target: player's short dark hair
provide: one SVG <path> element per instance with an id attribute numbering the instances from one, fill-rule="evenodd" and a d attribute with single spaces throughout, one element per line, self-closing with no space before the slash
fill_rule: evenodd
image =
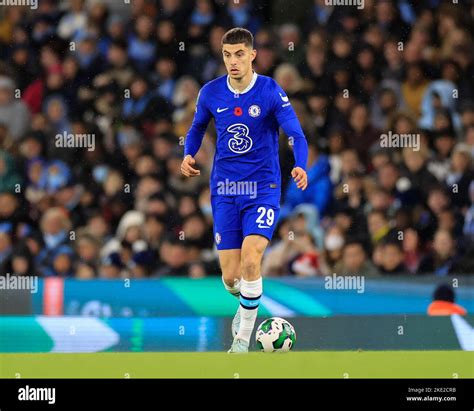
<path id="1" fill-rule="evenodd" d="M 223 36 L 221 43 L 222 45 L 227 44 L 237 44 L 244 43 L 246 47 L 249 47 L 253 49 L 253 44 L 254 40 L 251 32 L 244 28 L 237 27 L 227 31 Z"/>

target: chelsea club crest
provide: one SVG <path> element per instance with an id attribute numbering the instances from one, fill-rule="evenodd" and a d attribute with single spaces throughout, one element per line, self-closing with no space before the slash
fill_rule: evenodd
<path id="1" fill-rule="evenodd" d="M 251 117 L 258 117 L 260 115 L 261 111 L 260 107 L 257 105 L 251 105 L 249 108 L 248 112 Z"/>

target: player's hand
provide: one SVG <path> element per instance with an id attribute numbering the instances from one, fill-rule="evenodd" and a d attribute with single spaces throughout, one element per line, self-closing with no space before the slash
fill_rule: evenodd
<path id="1" fill-rule="evenodd" d="M 194 158 L 190 155 L 186 155 L 182 162 L 181 167 L 181 171 L 184 176 L 189 177 L 199 176 L 200 174 L 200 170 L 198 170 L 192 167 L 195 163 L 196 162 Z"/>
<path id="2" fill-rule="evenodd" d="M 300 167 L 296 167 L 292 169 L 291 175 L 296 183 L 298 188 L 302 189 L 304 191 L 307 187 L 307 175 L 305 171 Z"/>

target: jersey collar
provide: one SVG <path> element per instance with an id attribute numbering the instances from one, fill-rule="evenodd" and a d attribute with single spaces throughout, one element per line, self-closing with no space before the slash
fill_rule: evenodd
<path id="1" fill-rule="evenodd" d="M 227 77 L 227 85 L 229 90 L 234 94 L 242 94 L 246 93 L 251 90 L 251 89 L 254 85 L 256 81 L 258 76 L 256 72 L 254 70 L 252 79 L 248 86 L 242 91 L 240 92 L 232 87 L 230 83 L 230 78 L 228 74 Z"/>

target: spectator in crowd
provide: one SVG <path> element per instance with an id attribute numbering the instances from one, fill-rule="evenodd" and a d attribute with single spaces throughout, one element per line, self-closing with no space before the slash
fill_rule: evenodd
<path id="1" fill-rule="evenodd" d="M 401 242 L 395 241 L 387 241 L 383 243 L 382 259 L 380 268 L 382 275 L 390 275 L 403 274 L 407 272 L 407 268 L 404 263 L 404 255 L 402 246 Z"/>
<path id="2" fill-rule="evenodd" d="M 169 236 L 163 243 L 160 249 L 160 258 L 163 264 L 158 270 L 153 273 L 153 275 L 158 277 L 174 275 L 175 276 L 188 276 L 190 273 L 191 262 L 188 260 L 187 255 L 189 251 L 185 242 L 174 236 Z"/>
<path id="3" fill-rule="evenodd" d="M 471 181 L 469 188 L 470 207 L 466 212 L 463 228 L 463 233 L 466 239 L 466 242 L 469 243 L 474 240 L 474 181 Z"/>
<path id="4" fill-rule="evenodd" d="M 114 259 L 113 256 L 107 256 L 102 259 L 98 269 L 98 277 L 102 279 L 117 279 L 121 278 L 122 270 L 122 266 L 120 261 Z"/>
<path id="5" fill-rule="evenodd" d="M 324 241 L 324 249 L 322 265 L 323 267 L 323 272 L 326 274 L 331 274 L 340 270 L 339 268 L 342 262 L 343 249 L 345 243 L 345 239 L 343 231 L 338 225 L 333 225 L 326 230 Z"/>
<path id="6" fill-rule="evenodd" d="M 214 4 L 211 0 L 198 0 L 190 16 L 190 26 L 188 32 L 190 40 L 194 43 L 199 43 L 205 41 L 206 34 L 216 21 L 216 16 Z"/>
<path id="7" fill-rule="evenodd" d="M 76 251 L 79 263 L 88 264 L 93 267 L 97 266 L 101 244 L 94 236 L 86 231 L 81 232 L 76 239 Z"/>
<path id="8" fill-rule="evenodd" d="M 357 275 L 367 277 L 375 277 L 379 276 L 379 271 L 369 259 L 364 247 L 363 243 L 357 240 L 350 240 L 345 243 L 343 251 L 342 262 L 339 274 L 346 275 Z"/>
<path id="9" fill-rule="evenodd" d="M 13 80 L 10 77 L 4 76 L 0 76 L 0 124 L 7 124 L 8 133 L 17 142 L 28 129 L 30 114 L 28 108 L 18 96 L 15 96 L 15 85 Z"/>
<path id="10" fill-rule="evenodd" d="M 406 75 L 401 87 L 403 98 L 406 103 L 409 110 L 417 117 L 421 116 L 422 104 L 422 100 L 429 84 L 425 74 L 425 69 L 422 63 L 418 62 L 413 62 L 406 66 Z"/>
<path id="11" fill-rule="evenodd" d="M 274 75 L 275 81 L 282 86 L 289 96 L 294 96 L 303 91 L 305 87 L 303 80 L 298 71 L 294 65 L 289 63 L 282 63 L 275 69 Z"/>
<path id="12" fill-rule="evenodd" d="M 153 41 L 153 20 L 151 16 L 145 15 L 140 15 L 135 22 L 134 31 L 129 38 L 129 45 L 128 54 L 131 60 L 140 71 L 145 72 L 151 67 L 156 55 L 156 46 Z"/>
<path id="13" fill-rule="evenodd" d="M 76 275 L 74 264 L 74 252 L 71 247 L 66 245 L 62 245 L 52 252 L 51 259 L 51 265 L 47 266 L 43 269 L 43 275 L 46 277 L 54 276 L 55 277 L 61 277 L 70 278 Z"/>
<path id="14" fill-rule="evenodd" d="M 465 308 L 455 303 L 455 293 L 453 289 L 450 285 L 446 284 L 439 284 L 436 288 L 433 294 L 433 300 L 428 307 L 427 312 L 428 316 L 450 316 L 454 314 L 464 315 L 468 314 Z"/>
<path id="15" fill-rule="evenodd" d="M 422 114 L 419 123 L 421 128 L 428 130 L 441 129 L 437 124 L 437 115 L 440 113 L 448 117 L 452 128 L 459 128 L 460 123 L 459 116 L 455 111 L 456 99 L 453 95 L 453 90 L 455 90 L 456 86 L 453 82 L 446 80 L 437 80 L 432 82 L 425 91 L 421 105 Z M 446 73 L 445 72 L 442 67 L 442 73 Z M 455 119 L 451 119 L 454 114 Z"/>
<path id="16" fill-rule="evenodd" d="M 240 0 L 239 2 L 235 2 L 232 0 L 228 0 L 224 12 L 226 16 L 229 20 L 229 25 L 243 27 L 254 33 L 257 31 L 261 24 L 261 23 L 257 15 L 252 12 L 252 6 L 249 0 Z"/>
<path id="17" fill-rule="evenodd" d="M 137 126 L 145 122 L 150 121 L 156 117 L 154 116 L 162 116 L 168 113 L 167 105 L 161 97 L 156 95 L 149 89 L 149 85 L 145 78 L 140 76 L 137 76 L 132 79 L 130 86 L 130 98 L 124 100 L 122 114 L 125 119 Z"/>
<path id="18" fill-rule="evenodd" d="M 443 212 L 449 209 L 450 205 L 450 198 L 444 187 L 440 186 L 434 186 L 432 190 L 429 192 L 427 200 L 427 209 L 425 209 L 420 214 L 418 222 L 418 227 L 422 235 L 426 240 L 431 239 L 434 233 L 439 226 L 440 220 L 442 217 Z"/>
<path id="19" fill-rule="evenodd" d="M 446 230 L 439 230 L 435 233 L 432 247 L 432 251 L 423 258 L 417 272 L 419 274 L 434 274 L 440 276 L 445 276 L 454 272 L 459 258 L 456 251 L 455 242 L 450 232 Z"/>
<path id="20" fill-rule="evenodd" d="M 372 117 L 371 121 L 375 128 L 381 130 L 388 128 L 390 119 L 395 115 L 398 109 L 404 109 L 399 83 L 389 79 L 383 81 L 382 81 L 375 95 L 372 99 L 371 106 Z"/>
<path id="21" fill-rule="evenodd" d="M 85 29 L 87 25 L 88 20 L 88 16 L 85 7 L 85 0 L 71 0 L 70 10 L 60 19 L 57 31 L 58 35 L 63 38 L 67 39 L 72 37 L 76 33 Z"/>
<path id="22" fill-rule="evenodd" d="M 436 152 L 426 168 L 440 181 L 445 181 L 450 167 L 450 156 L 455 144 L 455 138 L 453 130 L 442 129 L 442 130 L 434 132 L 433 136 L 434 140 L 433 145 Z"/>
<path id="23" fill-rule="evenodd" d="M 367 214 L 368 230 L 370 235 L 371 243 L 375 245 L 391 236 L 391 231 L 390 222 L 384 210 L 374 209 Z"/>
<path id="24" fill-rule="evenodd" d="M 460 143 L 455 146 L 451 156 L 451 162 L 449 171 L 446 180 L 446 185 L 451 198 L 451 202 L 457 209 L 462 210 L 466 208 L 469 204 L 469 186 L 474 179 L 474 173 L 472 169 L 472 161 L 473 157 L 470 148 L 464 143 Z"/>
<path id="25" fill-rule="evenodd" d="M 409 226 L 403 233 L 403 243 L 404 259 L 404 263 L 408 271 L 412 274 L 416 272 L 423 256 L 422 243 L 420 236 L 416 229 Z"/>
<path id="26" fill-rule="evenodd" d="M 54 275 L 58 273 L 72 273 L 72 259 L 74 255 L 73 250 L 69 247 L 70 238 L 69 236 L 72 225 L 71 221 L 67 215 L 65 210 L 59 207 L 54 207 L 48 209 L 43 215 L 40 222 L 40 227 L 43 238 L 44 246 L 36 257 L 35 262 L 37 266 L 43 275 Z"/>
<path id="27" fill-rule="evenodd" d="M 339 128 L 335 128 L 329 132 L 328 142 L 329 160 L 331 171 L 330 175 L 331 181 L 334 186 L 341 180 L 342 162 L 342 152 L 345 147 L 345 141 L 344 136 L 342 132 Z"/>
<path id="28" fill-rule="evenodd" d="M 10 275 L 23 276 L 28 276 L 35 275 L 33 259 L 31 253 L 28 248 L 25 244 L 20 244 L 12 250 L 11 254 L 1 267 L 2 273 L 9 273 Z"/>
<path id="29" fill-rule="evenodd" d="M 0 150 L 0 192 L 12 192 L 10 193 L 18 192 L 18 190 L 22 181 L 21 177 L 17 171 L 15 164 L 15 159 L 8 153 L 4 151 Z"/>
<path id="30" fill-rule="evenodd" d="M 6 264 L 10 257 L 13 249 L 12 232 L 12 224 L 7 222 L 0 223 L 0 265 Z"/>
<path id="31" fill-rule="evenodd" d="M 422 148 L 418 151 L 415 151 L 411 148 L 407 147 L 402 150 L 403 159 L 403 163 L 401 166 L 402 171 L 401 172 L 409 184 L 407 186 L 407 191 L 410 191 L 412 201 L 418 203 L 426 200 L 427 196 L 430 191 L 437 183 L 436 179 L 428 170 L 426 166 L 429 154 L 426 148 Z"/>
<path id="32" fill-rule="evenodd" d="M 304 60 L 304 49 L 300 30 L 297 25 L 289 23 L 281 25 L 278 31 L 279 36 L 280 52 L 282 60 L 286 61 L 290 63 L 295 66 L 300 66 Z"/>
<path id="33" fill-rule="evenodd" d="M 363 163 L 367 163 L 368 159 L 368 150 L 375 142 L 379 141 L 380 132 L 373 127 L 370 123 L 369 113 L 367 107 L 363 104 L 358 104 L 352 109 L 349 120 L 350 126 L 348 143 L 350 147 L 354 148 L 356 150 L 359 157 Z"/>
<path id="34" fill-rule="evenodd" d="M 324 216 L 330 206 L 332 194 L 332 184 L 330 178 L 330 167 L 328 159 L 326 155 L 319 155 L 317 145 L 310 143 L 308 149 L 308 165 L 307 170 L 309 186 L 307 190 L 303 191 L 299 190 L 293 180 L 290 184 L 285 194 L 284 206 L 290 211 L 299 204 L 305 203 L 314 205 L 317 209 L 320 216 Z"/>

